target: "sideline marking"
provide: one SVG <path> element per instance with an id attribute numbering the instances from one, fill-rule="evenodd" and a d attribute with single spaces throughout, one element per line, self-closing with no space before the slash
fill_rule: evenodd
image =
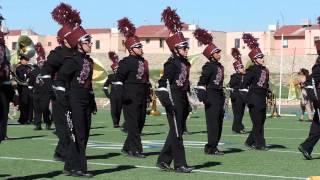
<path id="1" fill-rule="evenodd" d="M 300 177 L 295 177 L 281 176 L 262 174 L 244 173 L 233 172 L 219 171 L 201 170 L 197 169 L 193 171 L 196 172 L 205 173 L 218 174 L 235 175 L 244 176 L 263 177 L 273 178 L 284 179 L 290 179 L 305 180 L 308 178 Z M 0 159 L 10 160 L 14 160 L 33 161 L 43 162 L 56 163 L 62 163 L 57 161 L 45 159 L 33 159 L 14 157 L 4 157 L 0 156 Z M 88 164 L 104 166 L 117 166 L 126 165 L 124 164 L 118 164 L 100 163 L 88 162 Z M 133 166 L 137 168 L 150 169 L 159 169 L 156 167 L 150 166 L 132 165 Z"/>

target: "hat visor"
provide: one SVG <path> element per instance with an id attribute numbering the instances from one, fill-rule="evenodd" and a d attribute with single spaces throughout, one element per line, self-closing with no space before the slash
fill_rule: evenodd
<path id="1" fill-rule="evenodd" d="M 218 48 L 214 48 L 216 49 L 213 49 L 212 54 L 216 53 L 220 53 L 221 51 L 222 50 Z"/>
<path id="2" fill-rule="evenodd" d="M 255 59 L 260 58 L 260 59 L 264 57 L 265 56 L 261 53 L 257 54 L 255 57 Z"/>
<path id="3" fill-rule="evenodd" d="M 175 47 L 179 49 L 180 48 L 189 48 L 189 44 L 188 41 L 184 41 L 182 42 L 181 42 L 175 45 Z"/>
<path id="4" fill-rule="evenodd" d="M 130 47 L 133 48 L 143 48 L 143 45 L 139 42 L 134 44 Z"/>

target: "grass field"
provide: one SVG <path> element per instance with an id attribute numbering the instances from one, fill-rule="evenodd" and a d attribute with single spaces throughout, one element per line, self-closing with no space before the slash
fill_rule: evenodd
<path id="1" fill-rule="evenodd" d="M 320 151 L 316 147 L 313 154 L 314 160 L 308 161 L 303 159 L 302 155 L 298 152 L 297 147 L 305 138 L 308 134 L 310 123 L 297 121 L 297 117 L 284 117 L 266 120 L 265 138 L 271 150 L 265 152 L 248 150 L 243 144 L 247 135 L 234 135 L 231 130 L 231 120 L 225 120 L 221 144 L 219 148 L 225 152 L 225 156 L 212 156 L 204 155 L 203 148 L 207 138 L 203 110 L 201 109 L 194 115 L 200 118 L 189 118 L 188 127 L 192 134 L 184 136 L 188 164 L 197 167 L 192 174 L 182 174 L 171 172 L 162 172 L 155 167 L 155 163 L 168 130 L 165 114 L 159 117 L 148 117 L 142 138 L 147 159 L 135 159 L 124 156 L 119 152 L 126 136 L 118 129 L 113 129 L 109 111 L 101 109 L 94 118 L 87 153 L 89 171 L 95 175 L 94 179 L 110 179 L 155 180 L 172 179 L 181 180 L 190 179 L 194 180 L 217 179 L 225 180 L 246 179 L 304 179 L 312 175 L 320 175 L 319 169 L 320 165 Z M 16 125 L 16 121 L 10 121 L 8 135 L 14 139 L 0 143 L 0 179 L 77 179 L 62 175 L 63 164 L 52 160 L 53 152 L 58 139 L 48 130 L 34 131 L 32 125 Z M 247 114 L 243 120 L 248 130 L 252 126 Z M 287 111 L 296 112 L 294 108 Z"/>

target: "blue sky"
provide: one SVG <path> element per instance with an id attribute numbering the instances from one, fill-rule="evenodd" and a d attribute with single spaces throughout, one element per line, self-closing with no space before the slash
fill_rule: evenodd
<path id="1" fill-rule="evenodd" d="M 73 6 L 74 8 L 79 10 L 83 21 L 82 25 L 86 28 L 108 28 L 116 26 L 116 21 L 125 16 L 129 17 L 133 22 L 137 26 L 144 24 L 160 24 L 160 15 L 162 11 L 167 5 L 177 9 L 178 14 L 181 16 L 183 22 L 190 23 L 194 23 L 211 30 L 230 31 L 262 31 L 266 30 L 269 24 L 275 24 L 279 21 L 280 25 L 285 24 L 300 24 L 305 19 L 310 19 L 314 24 L 317 18 L 320 14 L 320 0 L 308 0 L 304 1 L 292 0 L 213 0 L 115 0 L 66 0 L 62 1 L 54 0 L 0 0 L 1 7 L 0 12 L 6 19 L 6 23 L 9 29 L 22 29 L 30 28 L 41 34 L 55 34 L 59 26 L 52 19 L 50 13 L 56 5 L 61 2 L 65 2 Z"/>

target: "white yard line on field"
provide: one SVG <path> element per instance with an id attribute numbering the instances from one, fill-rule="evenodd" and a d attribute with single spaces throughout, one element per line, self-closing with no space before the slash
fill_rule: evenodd
<path id="1" fill-rule="evenodd" d="M 271 149 L 265 152 L 269 152 L 286 153 L 290 153 L 299 154 L 302 152 L 296 151 L 280 150 Z M 122 142 L 118 142 L 104 141 L 89 140 L 89 143 L 93 143 L 114 144 L 118 144 L 122 145 Z M 51 138 L 33 138 L 30 140 L 42 140 L 53 141 L 57 141 L 57 139 Z M 198 146 L 194 146 L 188 145 L 185 144 L 185 148 L 202 149 L 203 147 Z M 196 141 L 185 141 L 185 143 L 188 142 L 198 142 L 198 145 L 200 142 L 200 144 L 204 142 Z M 320 155 L 320 153 L 314 152 L 311 154 Z M 152 140 L 153 141 L 162 141 L 160 140 Z M 150 140 L 146 140 L 146 141 L 150 141 Z M 244 148 L 242 149 L 246 149 L 248 148 Z M 142 141 L 143 143 L 145 142 L 143 141 Z M 227 146 L 226 149 L 228 148 Z M 98 149 L 100 148 L 95 148 Z M 250 151 L 252 150 L 247 150 Z M 160 144 L 159 142 L 158 144 Z"/>
<path id="2" fill-rule="evenodd" d="M 231 172 L 221 171 L 217 171 L 205 170 L 197 169 L 193 171 L 195 172 L 204 173 L 216 174 L 233 175 L 241 176 L 258 177 L 263 177 L 279 179 L 290 179 L 305 180 L 308 179 L 303 177 L 299 177 L 279 176 L 275 175 L 259 174 L 247 173 Z M 57 163 L 61 163 L 53 160 L 41 159 L 36 159 L 17 157 L 4 157 L 0 156 L 0 159 L 9 160 L 13 160 L 32 161 L 40 162 Z M 126 165 L 128 164 L 118 164 L 102 163 L 88 162 L 88 164 L 102 166 L 112 166 L 116 167 Z M 158 169 L 157 167 L 151 166 L 133 165 L 135 168 L 150 169 Z"/>

